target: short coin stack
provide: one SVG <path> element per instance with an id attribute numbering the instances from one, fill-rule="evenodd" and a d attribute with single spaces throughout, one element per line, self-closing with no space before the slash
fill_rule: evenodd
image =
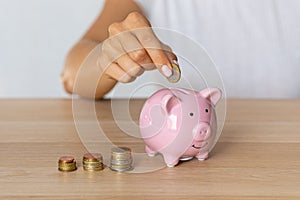
<path id="1" fill-rule="evenodd" d="M 76 165 L 76 161 L 75 161 L 74 157 L 70 156 L 62 156 L 64 157 L 60 157 L 58 163 L 58 169 L 59 171 L 68 172 L 73 171 L 77 169 Z"/>
<path id="2" fill-rule="evenodd" d="M 111 149 L 111 158 L 110 169 L 116 171 L 123 172 L 128 171 L 132 169 L 132 162 L 131 149 L 126 147 L 116 147 Z"/>
<path id="3" fill-rule="evenodd" d="M 83 169 L 86 171 L 98 171 L 103 170 L 103 159 L 101 154 L 99 153 L 85 153 L 83 157 Z"/>

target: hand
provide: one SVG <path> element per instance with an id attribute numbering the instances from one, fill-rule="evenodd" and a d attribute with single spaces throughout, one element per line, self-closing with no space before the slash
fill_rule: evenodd
<path id="1" fill-rule="evenodd" d="M 132 82 L 146 70 L 158 69 L 166 78 L 172 75 L 172 66 L 171 64 L 174 60 L 177 61 L 176 55 L 172 53 L 171 49 L 160 41 L 158 39 L 155 35 L 148 20 L 144 16 L 137 12 L 134 12 L 129 14 L 125 20 L 119 23 L 114 23 L 109 26 L 109 38 L 102 43 L 102 50 L 98 62 L 100 66 L 103 70 L 105 75 L 107 75 L 117 81 L 125 83 Z"/>

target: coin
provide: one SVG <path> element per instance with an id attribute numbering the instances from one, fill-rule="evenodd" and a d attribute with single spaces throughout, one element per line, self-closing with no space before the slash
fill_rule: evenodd
<path id="1" fill-rule="evenodd" d="M 86 153 L 85 155 L 84 153 L 83 160 L 83 161 L 92 162 L 96 162 L 101 161 L 101 163 L 103 159 L 101 154 L 99 153 Z"/>
<path id="2" fill-rule="evenodd" d="M 116 160 L 112 159 L 111 162 L 111 164 L 124 165 L 130 165 L 132 163 L 132 159 L 128 160 L 130 159 L 126 160 Z"/>
<path id="3" fill-rule="evenodd" d="M 111 156 L 111 160 L 120 161 L 126 161 L 131 160 L 131 156 L 127 155 L 123 155 L 125 156 Z"/>
<path id="4" fill-rule="evenodd" d="M 110 169 L 114 171 L 125 172 L 123 171 L 128 171 L 132 169 L 132 162 L 131 149 L 126 147 L 116 147 L 111 149 L 111 158 Z"/>
<path id="5" fill-rule="evenodd" d="M 74 157 L 70 156 L 63 156 L 59 158 L 58 165 L 58 169 L 59 171 L 68 172 L 73 171 L 77 169 L 76 165 L 76 161 L 75 161 Z"/>
<path id="6" fill-rule="evenodd" d="M 172 63 L 172 75 L 166 79 L 168 80 L 168 81 L 172 83 L 175 83 L 179 81 L 181 77 L 181 71 L 178 65 L 179 64 Z"/>
<path id="7" fill-rule="evenodd" d="M 101 154 L 97 153 L 85 153 L 83 157 L 83 169 L 86 171 L 98 171 L 103 170 L 103 159 Z"/>
<path id="8" fill-rule="evenodd" d="M 114 147 L 116 148 L 112 148 L 112 153 L 111 151 L 112 155 L 116 155 L 125 154 L 131 153 L 131 149 L 127 147 Z"/>

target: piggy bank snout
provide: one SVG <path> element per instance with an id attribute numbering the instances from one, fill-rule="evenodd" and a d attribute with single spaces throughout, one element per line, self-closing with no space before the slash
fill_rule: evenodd
<path id="1" fill-rule="evenodd" d="M 210 125 L 204 122 L 202 123 L 201 123 L 194 128 L 193 133 L 193 139 L 196 141 L 202 141 L 206 140 L 210 137 L 211 133 Z"/>

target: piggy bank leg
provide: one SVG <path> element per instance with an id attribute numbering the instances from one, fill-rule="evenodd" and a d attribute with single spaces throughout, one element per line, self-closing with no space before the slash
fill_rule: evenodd
<path id="1" fill-rule="evenodd" d="M 173 167 L 178 164 L 179 160 L 179 158 L 169 155 L 163 154 L 164 160 L 168 167 Z"/>
<path id="2" fill-rule="evenodd" d="M 146 145 L 145 150 L 148 155 L 148 156 L 153 157 L 158 153 L 154 151 L 147 146 Z"/>
<path id="3" fill-rule="evenodd" d="M 207 159 L 208 157 L 208 152 L 203 152 L 199 153 L 196 157 L 199 161 L 203 161 Z"/>

